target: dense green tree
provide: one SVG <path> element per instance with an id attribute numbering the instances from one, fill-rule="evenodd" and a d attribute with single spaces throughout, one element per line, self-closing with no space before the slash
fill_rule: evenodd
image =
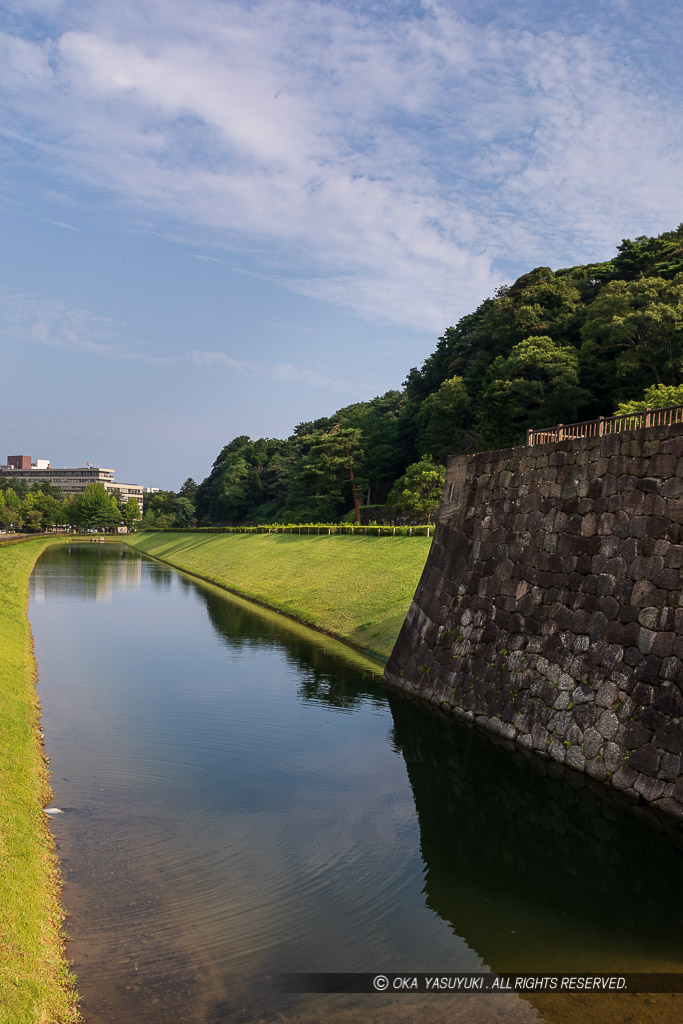
<path id="1" fill-rule="evenodd" d="M 361 430 L 363 441 L 363 451 L 356 463 L 357 476 L 363 481 L 364 499 L 367 504 L 384 501 L 395 479 L 402 473 L 412 456 L 412 447 L 407 449 L 402 442 L 401 429 L 401 418 L 405 402 L 404 396 L 401 392 L 393 390 L 366 402 L 361 402 L 338 410 L 331 419 L 341 427 Z"/>
<path id="2" fill-rule="evenodd" d="M 129 530 L 135 529 L 136 525 L 141 521 L 141 514 L 138 502 L 134 497 L 130 497 L 126 503 L 123 509 L 122 517 L 125 524 Z"/>
<path id="3" fill-rule="evenodd" d="M 72 508 L 75 523 L 84 529 L 103 529 L 110 528 L 118 523 L 119 519 L 118 505 L 100 483 L 89 483 L 77 498 Z"/>
<path id="4" fill-rule="evenodd" d="M 614 415 L 625 415 L 643 411 L 648 408 L 659 408 L 683 405 L 683 384 L 675 386 L 660 385 L 653 385 L 646 389 L 642 398 L 622 403 L 615 410 Z"/>
<path id="5" fill-rule="evenodd" d="M 334 425 L 328 432 L 317 432 L 312 438 L 307 460 L 306 468 L 319 493 L 325 497 L 338 496 L 337 500 L 341 499 L 343 485 L 348 483 L 356 514 L 356 519 L 360 524 L 360 506 L 357 481 L 353 471 L 363 457 L 361 431 L 357 428 Z"/>
<path id="6" fill-rule="evenodd" d="M 389 496 L 389 503 L 395 506 L 397 510 L 421 521 L 431 522 L 440 505 L 445 479 L 445 468 L 434 463 L 426 454 L 418 462 L 411 465 L 396 483 Z"/>
<path id="7" fill-rule="evenodd" d="M 471 405 L 467 390 L 461 377 L 455 376 L 441 383 L 438 390 L 429 395 L 423 402 L 416 417 L 417 431 L 416 446 L 420 455 L 428 455 L 439 462 L 445 463 L 447 455 L 472 450 L 476 445 L 476 440 L 468 429 L 471 425 Z"/>
<path id="8" fill-rule="evenodd" d="M 563 345 L 546 336 L 528 338 L 514 346 L 508 358 L 498 357 L 491 367 L 489 383 L 483 395 L 480 421 L 482 432 L 489 441 L 501 445 L 521 443 L 527 428 L 574 421 L 584 393 L 579 384 L 578 353 L 573 347 Z"/>
<path id="9" fill-rule="evenodd" d="M 669 281 L 662 278 L 642 278 L 631 282 L 615 281 L 608 284 L 587 310 L 583 331 L 582 360 L 591 359 L 602 363 L 605 375 L 613 374 L 627 382 L 630 389 L 642 388 L 642 382 L 675 385 L 681 381 L 683 350 L 683 273 Z"/>
<path id="10" fill-rule="evenodd" d="M 194 503 L 197 489 L 197 485 L 193 478 L 189 477 L 185 481 L 178 492 L 179 497 L 186 498 Z"/>
<path id="11" fill-rule="evenodd" d="M 20 515 L 21 524 L 24 530 L 28 532 L 37 532 L 41 530 L 43 523 L 43 512 L 36 504 L 36 495 L 30 492 L 21 502 Z"/>

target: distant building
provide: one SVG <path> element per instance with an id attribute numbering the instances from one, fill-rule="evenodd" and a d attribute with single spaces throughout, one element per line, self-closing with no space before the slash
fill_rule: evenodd
<path id="1" fill-rule="evenodd" d="M 136 500 L 141 513 L 143 509 L 143 494 L 145 489 L 142 485 L 121 483 L 116 482 L 114 478 L 114 470 L 95 466 L 88 462 L 86 467 L 72 468 L 52 468 L 49 460 L 37 460 L 32 463 L 30 455 L 7 456 L 7 462 L 5 466 L 0 465 L 0 474 L 16 480 L 24 480 L 30 483 L 46 481 L 57 487 L 67 496 L 77 495 L 83 492 L 86 486 L 91 483 L 100 483 L 109 494 L 120 494 L 124 504 L 132 497 Z"/>

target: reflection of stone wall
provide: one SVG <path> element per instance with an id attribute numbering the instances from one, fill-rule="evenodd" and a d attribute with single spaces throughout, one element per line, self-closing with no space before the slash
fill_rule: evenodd
<path id="1" fill-rule="evenodd" d="M 425 868 L 424 894 L 427 905 L 454 928 L 494 971 L 608 970 L 619 964 L 621 970 L 640 970 L 645 963 L 679 963 L 683 914 L 683 875 L 680 870 L 683 832 L 643 807 L 640 820 L 628 811 L 629 800 L 580 773 L 569 773 L 549 759 L 541 759 L 433 711 L 397 696 L 390 698 L 394 727 L 394 741 L 404 758 L 420 826 L 420 846 Z"/>
<path id="2" fill-rule="evenodd" d="M 683 424 L 575 441 L 450 458 L 438 528 L 420 584 L 386 670 L 386 681 L 520 744 L 683 817 L 683 598 L 680 591 L 683 560 Z"/>

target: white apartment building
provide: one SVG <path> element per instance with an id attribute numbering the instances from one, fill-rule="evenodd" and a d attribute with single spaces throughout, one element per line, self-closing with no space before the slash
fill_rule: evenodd
<path id="1" fill-rule="evenodd" d="M 31 462 L 30 456 L 7 456 L 7 465 L 0 465 L 0 474 L 17 480 L 22 479 L 30 483 L 47 481 L 68 496 L 81 494 L 89 483 L 100 483 L 109 494 L 120 494 L 125 504 L 132 497 L 137 501 L 141 514 L 143 509 L 143 495 L 145 488 L 141 485 L 115 482 L 115 470 L 94 466 L 89 461 L 85 467 L 71 468 L 53 468 L 49 460 L 38 460 Z"/>

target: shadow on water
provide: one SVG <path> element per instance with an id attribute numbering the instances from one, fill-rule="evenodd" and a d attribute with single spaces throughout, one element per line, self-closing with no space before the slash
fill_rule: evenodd
<path id="1" fill-rule="evenodd" d="M 405 699 L 391 697 L 390 704 L 394 721 L 394 740 L 405 760 L 419 822 L 427 904 L 470 943 L 494 971 L 625 971 L 658 970 L 663 962 L 675 970 L 683 970 L 683 881 L 680 831 L 661 824 L 660 830 L 634 816 L 626 802 L 583 776 L 499 742 L 464 724 Z"/>
<path id="2" fill-rule="evenodd" d="M 210 621 L 218 637 L 229 647 L 264 649 L 270 647 L 282 653 L 287 664 L 299 674 L 298 694 L 301 701 L 325 704 L 338 710 L 352 710 L 369 701 L 381 707 L 386 707 L 386 693 L 380 680 L 381 668 L 371 666 L 364 658 L 357 656 L 336 641 L 307 629 L 301 628 L 275 614 L 265 614 L 246 603 L 228 599 L 214 588 L 209 589 L 184 576 L 183 585 L 194 588 L 205 602 Z"/>
<path id="3" fill-rule="evenodd" d="M 55 732 L 67 754 L 95 745 L 73 768 L 75 780 L 55 780 L 79 810 L 54 821 L 72 916 L 70 952 L 82 974 L 88 1023 L 205 1024 L 266 1020 L 297 1024 L 413 1021 L 521 1024 L 540 1019 L 557 1022 L 674 1020 L 670 1006 L 633 997 L 585 996 L 328 996 L 295 1000 L 267 994 L 267 978 L 276 970 L 333 969 L 336 948 L 353 970 L 407 970 L 582 971 L 678 971 L 682 969 L 683 883 L 680 832 L 640 819 L 621 800 L 583 776 L 523 753 L 414 702 L 385 692 L 372 666 L 340 645 L 114 544 L 47 550 L 32 579 L 32 602 L 111 602 L 116 590 L 179 593 L 204 607 L 220 652 L 217 661 L 200 662 L 207 641 L 187 635 L 195 681 L 192 702 L 208 708 L 195 739 L 188 719 L 179 733 L 172 719 L 172 684 L 157 682 L 161 671 L 173 675 L 152 643 L 145 655 L 146 619 L 135 626 L 135 658 L 146 666 L 141 683 L 148 707 L 163 698 L 164 714 L 139 723 L 140 703 L 125 712 L 126 754 L 114 753 L 108 695 L 84 727 L 75 720 L 64 667 L 51 684 L 48 654 L 57 632 L 39 656 L 39 671 L 55 689 Z M 259 688 L 277 657 L 283 681 L 263 702 Z M 348 779 L 332 781 L 331 769 L 344 771 L 344 744 L 355 738 Z M 189 615 L 185 604 L 170 621 L 178 631 Z M 141 756 L 129 744 L 137 728 L 145 748 Z M 241 872 L 245 891 L 225 894 Z M 111 617 L 118 643 L 126 619 Z M 100 761 L 105 775 L 94 782 L 91 765 Z M 206 887 L 205 910 L 190 903 Z M 264 917 L 264 932 L 253 931 L 253 914 Z M 185 634 L 166 658 L 181 657 Z M 307 922 L 316 921 L 321 933 L 303 935 Z M 264 947 L 249 960 L 248 947 L 259 940 Z M 233 948 L 247 966 L 233 969 Z M 93 649 L 102 650 L 93 617 Z M 372 957 L 375 929 L 381 963 Z M 245 760 L 259 746 L 254 767 Z M 367 774 L 356 763 L 367 757 Z"/>

